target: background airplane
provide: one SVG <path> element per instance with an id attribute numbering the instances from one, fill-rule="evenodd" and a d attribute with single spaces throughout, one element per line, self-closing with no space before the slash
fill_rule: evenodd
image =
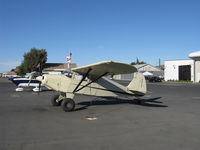
<path id="1" fill-rule="evenodd" d="M 40 87 L 41 82 L 35 78 L 40 75 L 38 74 L 40 73 L 35 72 L 31 72 L 33 73 L 30 73 L 23 77 L 17 77 L 9 78 L 10 82 L 11 81 L 17 86 L 16 91 L 23 91 L 25 87 L 33 87 L 33 91 L 36 92 L 41 91 L 41 85 Z"/>

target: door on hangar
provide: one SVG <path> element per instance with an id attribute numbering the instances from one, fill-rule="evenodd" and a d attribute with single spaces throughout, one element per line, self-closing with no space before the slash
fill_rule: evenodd
<path id="1" fill-rule="evenodd" d="M 179 80 L 190 80 L 191 82 L 191 65 L 186 65 L 182 66 L 179 66 Z"/>

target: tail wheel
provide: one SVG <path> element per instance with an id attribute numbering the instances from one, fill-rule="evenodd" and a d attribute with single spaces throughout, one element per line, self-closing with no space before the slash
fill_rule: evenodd
<path id="1" fill-rule="evenodd" d="M 51 98 L 51 102 L 53 106 L 60 106 L 62 101 L 60 100 L 59 99 L 59 95 L 57 95 L 59 94 L 55 95 Z"/>
<path id="2" fill-rule="evenodd" d="M 75 107 L 75 103 L 73 99 L 65 98 L 67 99 L 63 99 L 61 106 L 62 104 L 62 109 L 66 112 L 68 112 L 73 111 Z"/>

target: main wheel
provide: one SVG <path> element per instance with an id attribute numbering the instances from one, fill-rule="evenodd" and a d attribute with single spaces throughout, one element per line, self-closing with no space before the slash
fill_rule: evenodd
<path id="1" fill-rule="evenodd" d="M 64 98 L 62 102 L 61 106 L 62 104 L 62 108 L 65 112 L 69 112 L 74 110 L 75 106 L 75 104 L 74 100 L 67 98 L 65 100 Z"/>
<path id="2" fill-rule="evenodd" d="M 59 99 L 59 95 L 57 94 L 55 95 L 51 98 L 51 102 L 53 106 L 60 106 L 62 101 L 60 100 Z"/>

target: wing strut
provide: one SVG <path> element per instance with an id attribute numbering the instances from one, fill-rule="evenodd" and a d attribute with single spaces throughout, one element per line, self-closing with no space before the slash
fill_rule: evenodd
<path id="1" fill-rule="evenodd" d="M 73 92 L 74 94 L 76 92 L 78 88 L 88 75 L 92 69 L 90 67 L 87 72 L 83 77 L 79 83 L 76 87 Z"/>
<path id="2" fill-rule="evenodd" d="M 83 80 L 87 77 L 85 75 L 81 81 L 77 86 L 73 92 L 74 93 L 79 91 L 91 84 L 99 79 L 109 73 L 107 72 L 105 73 L 104 73 L 98 77 L 87 84 L 78 89 L 78 88 L 83 81 L 82 80 Z M 90 73 L 85 74 L 87 75 Z M 91 68 L 90 72 L 92 70 Z M 88 71 L 89 71 L 89 70 L 88 69 Z M 84 79 L 84 77 L 85 77 L 85 78 Z"/>

